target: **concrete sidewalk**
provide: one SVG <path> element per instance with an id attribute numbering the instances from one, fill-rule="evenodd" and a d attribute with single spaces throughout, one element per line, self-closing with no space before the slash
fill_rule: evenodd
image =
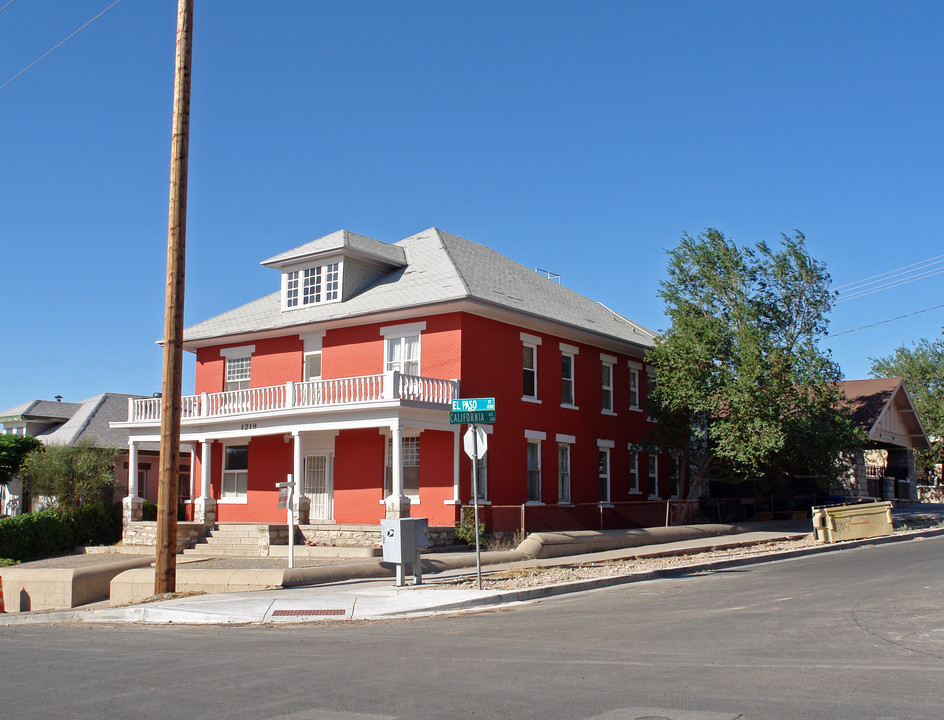
<path id="1" fill-rule="evenodd" d="M 424 574 L 423 586 L 396 587 L 393 578 L 362 577 L 312 586 L 198 595 L 113 608 L 103 604 L 67 610 L 0 615 L 0 624 L 23 624 L 77 621 L 95 623 L 260 624 L 296 623 L 317 621 L 387 619 L 490 608 L 504 604 L 525 602 L 561 594 L 775 560 L 875 544 L 944 535 L 944 528 L 933 528 L 873 539 L 813 546 L 795 550 L 763 553 L 703 562 L 677 567 L 554 584 L 517 590 L 481 590 L 445 589 L 436 585 L 459 578 L 476 578 L 475 568 L 439 561 L 440 571 Z M 757 523 L 758 530 L 719 535 L 559 557 L 519 560 L 505 557 L 501 563 L 483 565 L 483 575 L 513 569 L 579 565 L 596 562 L 695 554 L 707 551 L 776 542 L 810 535 L 809 520 L 798 523 Z"/>

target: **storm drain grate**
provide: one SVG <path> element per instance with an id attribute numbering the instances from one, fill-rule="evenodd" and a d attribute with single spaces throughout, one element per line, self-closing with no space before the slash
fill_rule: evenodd
<path id="1" fill-rule="evenodd" d="M 274 610 L 271 616 L 339 616 L 347 614 L 345 609 L 305 609 L 301 610 Z"/>

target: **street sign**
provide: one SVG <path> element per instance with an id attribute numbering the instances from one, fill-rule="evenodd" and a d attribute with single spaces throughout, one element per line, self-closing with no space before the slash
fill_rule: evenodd
<path id="1" fill-rule="evenodd" d="M 466 432 L 463 437 L 464 449 L 467 455 L 474 460 L 481 459 L 485 454 L 487 450 L 487 436 L 485 432 L 482 428 L 471 426 Z"/>
<path id="2" fill-rule="evenodd" d="M 450 414 L 450 424 L 463 424 L 494 423 L 496 418 L 495 409 L 495 398 L 472 398 L 468 399 L 452 399 L 452 410 Z"/>

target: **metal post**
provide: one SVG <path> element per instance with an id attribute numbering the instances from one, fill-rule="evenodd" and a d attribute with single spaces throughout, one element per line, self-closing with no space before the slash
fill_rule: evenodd
<path id="1" fill-rule="evenodd" d="M 477 441 L 477 426 L 473 424 L 470 426 L 472 430 L 473 440 L 472 479 L 472 490 L 474 514 L 474 525 L 476 556 L 476 564 L 478 589 L 482 591 L 481 559 L 479 529 L 478 479 L 477 474 L 477 460 L 478 456 Z"/>
<path id="2" fill-rule="evenodd" d="M 294 498 L 294 489 L 295 485 L 292 474 L 288 474 L 287 478 L 288 496 L 287 508 L 288 538 L 288 568 L 294 568 L 294 514 L 293 510 Z"/>

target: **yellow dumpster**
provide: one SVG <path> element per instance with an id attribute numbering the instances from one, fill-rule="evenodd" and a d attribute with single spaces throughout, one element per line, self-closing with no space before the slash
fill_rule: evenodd
<path id="1" fill-rule="evenodd" d="M 813 507 L 812 518 L 816 541 L 829 543 L 846 540 L 861 539 L 891 535 L 893 531 L 891 515 L 892 502 L 879 502 Z"/>

